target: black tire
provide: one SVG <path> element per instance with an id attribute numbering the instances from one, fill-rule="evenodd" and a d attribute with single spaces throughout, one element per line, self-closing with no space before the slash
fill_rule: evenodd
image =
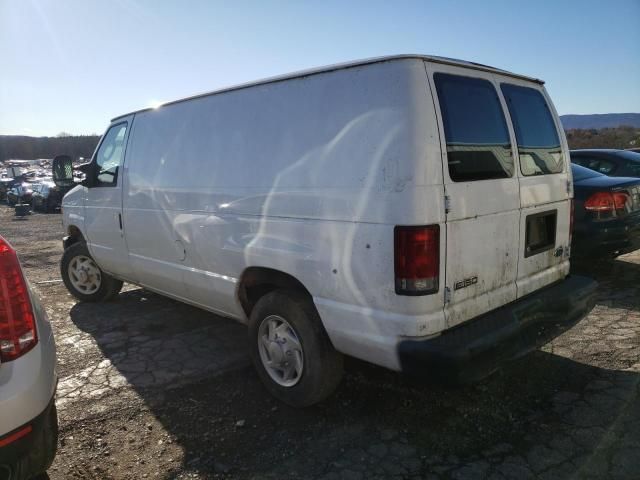
<path id="1" fill-rule="evenodd" d="M 34 438 L 34 442 L 33 447 L 10 466 L 12 473 L 9 478 L 21 479 L 42 480 L 49 478 L 45 471 L 51 467 L 56 455 L 59 432 L 56 405 L 52 403 L 43 421 L 42 429 L 39 430 Z"/>
<path id="2" fill-rule="evenodd" d="M 83 302 L 101 302 L 109 300 L 116 296 L 120 291 L 123 285 L 122 281 L 116 279 L 99 269 L 101 279 L 99 288 L 95 292 L 88 294 L 84 293 L 76 288 L 73 284 L 69 276 L 69 265 L 74 258 L 78 256 L 83 256 L 92 258 L 85 243 L 78 242 L 65 249 L 61 261 L 61 276 L 67 289 L 74 297 Z"/>
<path id="3" fill-rule="evenodd" d="M 264 295 L 253 308 L 249 320 L 249 344 L 252 361 L 262 382 L 272 395 L 288 405 L 295 407 L 306 407 L 320 402 L 334 392 L 340 382 L 343 372 L 343 356 L 335 350 L 322 324 L 313 302 L 305 295 L 294 291 L 278 290 Z M 259 349 L 259 326 L 268 316 L 276 315 L 286 320 L 293 329 L 301 344 L 303 353 L 303 368 L 298 382 L 292 386 L 282 386 L 272 379 L 262 362 Z"/>
<path id="4" fill-rule="evenodd" d="M 46 424 L 42 452 L 43 457 L 44 455 L 44 463 L 42 472 L 38 473 L 44 474 L 51 466 L 55 458 L 57 451 L 57 446 L 59 434 L 59 429 L 56 404 L 53 402 Z"/>

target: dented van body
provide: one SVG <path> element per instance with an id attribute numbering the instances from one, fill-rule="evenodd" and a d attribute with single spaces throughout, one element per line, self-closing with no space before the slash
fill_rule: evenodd
<path id="1" fill-rule="evenodd" d="M 525 353 L 569 327 L 593 307 L 594 281 L 569 276 L 572 182 L 566 138 L 542 81 L 481 65 L 438 57 L 403 55 L 343 64 L 242 85 L 135 112 L 114 119 L 85 170 L 88 179 L 64 197 L 65 248 L 81 242 L 103 278 L 130 282 L 167 296 L 249 324 L 264 320 L 251 318 L 264 296 L 275 292 L 296 292 L 295 306 L 309 308 L 328 341 L 327 348 L 396 370 L 413 369 L 429 375 L 438 369 L 459 378 L 473 346 L 469 334 L 492 351 L 484 373 L 494 370 L 503 361 Z M 279 312 L 274 328 L 257 337 L 256 356 L 275 385 L 271 390 L 285 400 L 319 360 L 304 350 L 304 335 Z M 65 282 L 73 294 L 90 275 L 76 270 L 76 288 L 72 278 Z M 503 319 L 491 328 L 476 326 L 495 312 Z M 72 259 L 63 264 L 62 276 L 73 277 Z M 277 379 L 296 374 L 299 382 L 286 386 Z M 459 337 L 449 349 L 443 339 L 456 330 Z M 278 344 L 278 328 L 287 333 Z M 462 365 L 453 372 L 443 366 Z M 452 359 L 446 353 L 461 349 Z M 92 301 L 91 292 L 81 299 Z"/>

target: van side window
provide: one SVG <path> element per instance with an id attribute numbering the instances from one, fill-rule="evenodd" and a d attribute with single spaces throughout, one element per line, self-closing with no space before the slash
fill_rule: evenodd
<path id="1" fill-rule="evenodd" d="M 503 83 L 501 89 L 508 106 L 516 136 L 522 174 L 526 176 L 559 173 L 563 171 L 564 160 L 557 130 L 550 110 L 543 96 L 539 90 L 532 88 Z"/>
<path id="2" fill-rule="evenodd" d="M 95 160 L 97 167 L 97 176 L 95 186 L 116 186 L 119 168 L 122 164 L 124 153 L 124 143 L 126 136 L 127 122 L 115 125 L 108 130 L 104 137 L 96 154 Z"/>
<path id="3" fill-rule="evenodd" d="M 496 91 L 493 85 L 487 80 L 440 73 L 436 73 L 434 77 L 445 133 L 449 173 L 452 180 L 456 182 L 506 178 L 513 176 L 514 167 L 508 130 L 503 111 Z"/>

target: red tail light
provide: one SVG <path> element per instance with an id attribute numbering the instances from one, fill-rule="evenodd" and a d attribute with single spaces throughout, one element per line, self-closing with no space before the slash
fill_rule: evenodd
<path id="1" fill-rule="evenodd" d="M 396 226 L 394 231 L 395 263 L 395 288 L 397 294 L 406 295 L 424 295 L 437 292 L 439 288 L 439 271 L 440 255 L 439 251 L 440 237 L 439 225 L 417 227 L 411 226 Z"/>
<path id="2" fill-rule="evenodd" d="M 6 240 L 0 236 L 0 361 L 5 362 L 14 360 L 32 349 L 37 344 L 37 336 L 34 316 L 26 282 L 21 269 L 16 253 Z"/>
<path id="3" fill-rule="evenodd" d="M 602 212 L 615 212 L 621 210 L 626 210 L 627 205 L 630 201 L 630 196 L 625 192 L 596 192 L 585 201 L 584 208 L 589 211 Z"/>

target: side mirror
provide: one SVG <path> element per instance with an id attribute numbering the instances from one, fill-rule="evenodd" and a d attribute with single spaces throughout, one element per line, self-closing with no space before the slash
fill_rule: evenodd
<path id="1" fill-rule="evenodd" d="M 52 174 L 54 182 L 58 187 L 71 187 L 75 184 L 73 174 L 73 163 L 71 157 L 67 155 L 58 155 L 53 159 L 52 168 Z"/>

